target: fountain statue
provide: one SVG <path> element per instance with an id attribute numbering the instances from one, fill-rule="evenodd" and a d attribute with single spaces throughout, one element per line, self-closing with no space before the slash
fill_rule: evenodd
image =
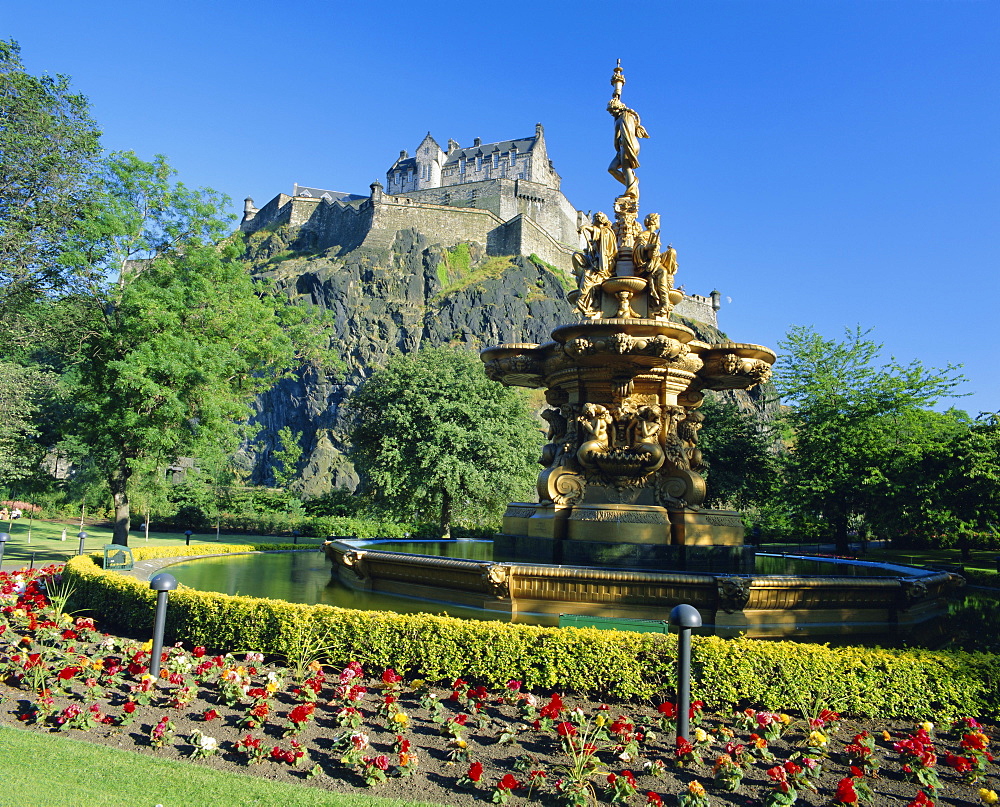
<path id="1" fill-rule="evenodd" d="M 601 211 L 579 229 L 584 249 L 572 256 L 579 287 L 568 294 L 580 321 L 555 328 L 549 344 L 507 344 L 482 351 L 487 376 L 504 384 L 545 389 L 549 430 L 537 484 L 539 503 L 513 503 L 506 512 L 503 534 L 495 541 L 494 558 L 589 565 L 697 571 L 748 571 L 753 565 L 752 550 L 744 547 L 742 521 L 738 513 L 704 508 L 706 489 L 697 438 L 703 417 L 697 411 L 706 390 L 748 389 L 769 379 L 774 353 L 763 346 L 742 343 L 706 344 L 691 329 L 669 317 L 684 294 L 673 286 L 678 267 L 676 249 L 662 244 L 659 214 L 649 213 L 639 226 L 639 140 L 649 136 L 636 113 L 620 100 L 625 79 L 619 62 L 612 77 L 613 94 L 607 108 L 614 119 L 614 157 L 608 170 L 625 188 L 614 201 L 614 223 Z"/>
<path id="2" fill-rule="evenodd" d="M 922 630 L 947 610 L 946 594 L 960 579 L 949 572 L 846 560 L 817 561 L 793 557 L 758 557 L 745 544 L 740 513 L 708 508 L 698 436 L 705 420 L 699 409 L 706 391 L 748 389 L 769 379 L 775 354 L 764 346 L 740 343 L 707 344 L 670 314 L 684 294 L 673 284 L 679 267 L 674 247 L 662 245 L 660 216 L 650 212 L 639 226 L 639 141 L 649 136 L 636 113 L 620 100 L 625 80 L 619 61 L 612 78 L 613 94 L 607 108 L 614 119 L 614 156 L 608 170 L 625 188 L 614 201 L 614 223 L 601 211 L 580 227 L 582 249 L 572 258 L 579 287 L 567 295 L 578 321 L 556 327 L 548 344 L 505 344 L 482 351 L 487 376 L 506 385 L 545 389 L 547 441 L 541 453 L 536 502 L 509 504 L 489 560 L 460 559 L 393 550 L 381 544 L 333 538 L 323 546 L 336 578 L 349 588 L 474 609 L 477 614 L 553 623 L 576 618 L 664 619 L 674 605 L 688 602 L 700 611 L 705 631 L 724 636 L 745 635 L 767 637 L 894 636 Z M 778 571 L 766 572 L 756 561 L 765 561 Z"/>

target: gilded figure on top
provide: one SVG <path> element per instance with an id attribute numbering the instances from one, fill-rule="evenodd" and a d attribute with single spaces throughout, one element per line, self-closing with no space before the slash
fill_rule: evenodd
<path id="1" fill-rule="evenodd" d="M 639 200 L 638 179 L 634 170 L 639 167 L 638 155 L 640 147 L 638 142 L 640 138 L 649 138 L 648 133 L 642 125 L 638 113 L 627 107 L 617 96 L 612 98 L 607 107 L 608 112 L 615 118 L 615 132 L 614 136 L 615 156 L 608 168 L 610 174 L 625 186 L 624 195 Z"/>

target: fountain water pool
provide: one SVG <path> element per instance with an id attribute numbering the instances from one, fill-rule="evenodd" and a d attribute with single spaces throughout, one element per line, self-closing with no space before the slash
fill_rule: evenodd
<path id="1" fill-rule="evenodd" d="M 852 560 L 758 553 L 752 575 L 655 573 L 624 569 L 608 570 L 494 562 L 492 542 L 338 541 L 325 544 L 326 556 L 313 552 L 254 553 L 213 557 L 171 565 L 170 570 L 181 583 L 197 589 L 359 609 L 443 613 L 458 617 L 556 625 L 561 614 L 621 618 L 662 619 L 679 601 L 693 604 L 703 613 L 704 632 L 728 636 L 744 633 L 752 637 L 821 640 L 850 637 L 852 641 L 886 641 L 903 637 L 924 644 L 934 644 L 932 625 L 948 611 L 948 594 L 961 579 L 947 572 Z M 559 600 L 560 595 L 584 586 L 588 601 Z M 496 587 L 498 577 L 506 583 L 506 596 Z M 332 578 L 328 559 L 335 560 Z"/>

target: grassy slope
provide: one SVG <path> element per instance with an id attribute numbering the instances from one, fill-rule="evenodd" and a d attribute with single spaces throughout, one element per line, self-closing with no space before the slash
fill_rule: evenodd
<path id="1" fill-rule="evenodd" d="M 311 807 L 315 805 L 335 805 L 341 807 L 412 807 L 418 804 L 358 795 L 339 795 L 316 788 L 278 783 L 247 775 L 219 771 L 196 764 L 157 759 L 131 752 L 0 726 L 0 770 L 4 771 L 4 785 L 0 803 L 52 807 L 144 805 L 238 807 L 281 805 L 285 807 Z"/>

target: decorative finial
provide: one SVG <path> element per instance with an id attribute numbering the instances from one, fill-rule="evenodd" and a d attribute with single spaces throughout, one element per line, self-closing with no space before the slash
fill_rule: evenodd
<path id="1" fill-rule="evenodd" d="M 617 65 L 615 68 L 611 79 L 611 83 L 614 89 L 613 96 L 614 99 L 620 99 L 622 88 L 626 81 L 621 67 L 621 60 L 617 59 Z"/>

